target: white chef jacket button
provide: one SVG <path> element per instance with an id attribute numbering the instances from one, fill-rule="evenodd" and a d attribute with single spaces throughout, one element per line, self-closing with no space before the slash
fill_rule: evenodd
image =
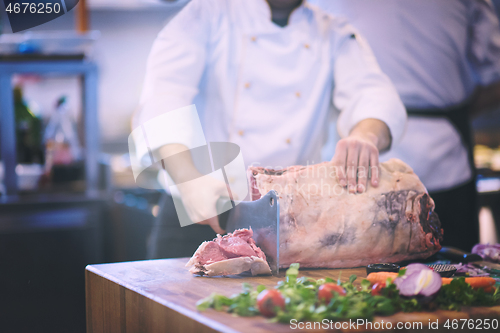
<path id="1" fill-rule="evenodd" d="M 247 89 L 249 89 L 251 85 L 250 82 L 246 82 L 248 83 L 245 83 L 244 87 Z"/>
<path id="2" fill-rule="evenodd" d="M 229 183 L 234 183 L 235 182 L 235 178 L 233 177 L 229 177 L 228 179 Z"/>
<path id="3" fill-rule="evenodd" d="M 256 42 L 257 38 L 256 36 L 252 36 L 251 39 L 252 42 Z"/>
<path id="4" fill-rule="evenodd" d="M 244 135 L 244 131 L 243 130 L 239 130 L 238 133 L 239 136 L 243 136 Z"/>
<path id="5" fill-rule="evenodd" d="M 290 144 L 291 143 L 291 139 L 289 138 L 287 138 L 286 141 L 287 144 Z"/>
<path id="6" fill-rule="evenodd" d="M 300 98 L 301 97 L 301 93 L 300 92 L 296 92 L 295 94 L 297 98 Z"/>
<path id="7" fill-rule="evenodd" d="M 309 49 L 310 47 L 311 46 L 307 43 L 305 43 L 304 46 L 306 49 Z"/>

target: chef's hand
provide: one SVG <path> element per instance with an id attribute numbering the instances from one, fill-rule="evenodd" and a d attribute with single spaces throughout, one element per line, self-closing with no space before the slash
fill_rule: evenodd
<path id="1" fill-rule="evenodd" d="M 375 187 L 379 184 L 379 152 L 388 149 L 391 143 L 391 137 L 389 129 L 385 123 L 377 119 L 365 119 L 357 124 L 346 138 L 340 140 L 337 144 L 334 156 L 332 162 L 336 168 L 338 181 L 341 186 L 347 187 L 350 193 L 360 193 L 364 192 L 367 186 L 368 175 L 369 169 L 371 172 L 371 185 Z"/>
<path id="2" fill-rule="evenodd" d="M 195 222 L 199 224 L 210 225 L 215 232 L 221 234 L 225 233 L 219 224 L 216 208 L 217 200 L 222 196 L 227 196 L 228 190 L 225 183 L 209 176 L 203 176 L 194 165 L 191 154 L 188 152 L 188 148 L 181 144 L 169 144 L 159 148 L 159 154 L 164 160 L 164 165 L 166 170 L 177 185 L 180 193 L 183 204 L 191 221 Z M 175 159 L 166 159 L 167 157 L 178 154 Z M 191 180 L 197 180 L 193 183 Z"/>
<path id="3" fill-rule="evenodd" d="M 191 221 L 202 221 L 195 223 L 205 225 L 210 225 L 215 232 L 219 234 L 223 234 L 226 232 L 220 226 L 216 206 L 218 199 L 222 197 L 228 197 L 228 192 L 227 185 L 223 182 L 209 176 L 205 176 L 197 179 L 196 183 L 192 182 L 188 182 L 178 185 L 182 201 L 185 208 Z"/>

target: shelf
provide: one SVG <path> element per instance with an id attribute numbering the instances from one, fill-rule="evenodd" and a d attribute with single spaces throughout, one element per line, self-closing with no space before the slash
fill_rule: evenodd
<path id="1" fill-rule="evenodd" d="M 0 124 L 1 146 L 1 153 L 4 164 L 4 180 L 5 194 L 9 197 L 18 194 L 17 183 L 17 176 L 15 170 L 17 164 L 16 147 L 14 104 L 12 89 L 12 75 L 25 73 L 38 74 L 51 74 L 74 75 L 80 76 L 82 81 L 83 111 L 82 119 L 85 132 L 84 138 L 85 158 L 85 173 L 86 189 L 89 194 L 98 190 L 99 176 L 99 133 L 97 107 L 98 109 L 97 96 L 98 72 L 96 64 L 90 61 L 60 60 L 40 60 L 36 61 L 0 61 L 0 115 L 2 120 Z"/>

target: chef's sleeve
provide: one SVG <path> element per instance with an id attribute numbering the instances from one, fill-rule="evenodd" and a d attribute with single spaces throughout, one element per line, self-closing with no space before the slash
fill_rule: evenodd
<path id="1" fill-rule="evenodd" d="M 154 159 L 156 150 L 166 144 L 175 143 L 182 144 L 190 149 L 205 144 L 205 140 L 195 106 L 191 105 L 199 90 L 199 84 L 205 67 L 207 48 L 212 31 L 212 23 L 216 18 L 215 0 L 192 0 L 171 20 L 159 34 L 154 42 L 147 62 L 146 73 L 139 107 L 132 120 L 133 131 L 129 142 L 134 141 L 137 159 L 142 161 L 149 156 Z"/>
<path id="2" fill-rule="evenodd" d="M 333 103 L 341 112 L 337 123 L 339 135 L 343 137 L 348 136 L 351 131 L 360 121 L 371 118 L 383 121 L 389 128 L 393 145 L 399 141 L 405 129 L 407 117 L 405 108 L 395 88 L 390 80 L 381 70 L 368 44 L 352 26 L 345 21 L 337 19 L 333 34 L 333 76 L 334 80 Z"/>
<path id="3" fill-rule="evenodd" d="M 494 5 L 488 0 L 475 0 L 471 2 L 470 21 L 470 32 L 469 55 L 470 61 L 476 77 L 478 84 L 485 86 L 500 81 L 500 30 L 498 18 L 495 11 Z"/>

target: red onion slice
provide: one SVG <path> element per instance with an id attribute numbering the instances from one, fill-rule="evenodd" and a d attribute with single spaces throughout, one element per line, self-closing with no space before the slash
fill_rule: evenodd
<path id="1" fill-rule="evenodd" d="M 478 244 L 473 247 L 472 252 L 472 253 L 480 255 L 484 260 L 493 262 L 500 263 L 500 244 Z"/>
<path id="2" fill-rule="evenodd" d="M 440 275 L 427 267 L 428 266 L 422 265 L 426 267 L 416 271 L 415 266 L 410 268 L 413 264 L 407 267 L 411 269 L 408 275 L 408 270 L 403 277 L 396 278 L 395 283 L 400 293 L 400 295 L 409 297 L 414 296 L 431 296 L 436 294 L 440 290 L 442 283 Z"/>
<path id="3" fill-rule="evenodd" d="M 457 264 L 453 265 L 457 268 L 457 273 L 461 273 L 468 276 L 473 277 L 489 276 L 491 274 L 489 274 L 485 271 L 482 269 L 478 268 L 473 265 L 468 263 L 464 265 L 465 264 L 459 263 L 461 264 Z"/>
<path id="4" fill-rule="evenodd" d="M 407 296 L 414 296 L 418 294 L 418 292 L 416 292 L 416 288 L 418 276 L 418 272 L 413 273 L 415 274 L 406 275 L 399 277 L 394 280 L 394 282 L 396 286 L 399 291 L 400 295 Z"/>
<path id="5" fill-rule="evenodd" d="M 420 292 L 420 295 L 427 296 L 431 296 L 437 293 L 440 289 L 442 285 L 442 281 L 441 277 L 438 273 L 431 270 L 430 272 L 426 272 L 426 274 L 423 278 L 423 282 L 422 280 L 423 286 Z"/>
<path id="6" fill-rule="evenodd" d="M 428 266 L 420 263 L 414 263 L 406 266 L 406 270 L 405 275 L 409 275 L 413 273 L 414 272 L 418 272 L 422 270 L 431 270 Z"/>

